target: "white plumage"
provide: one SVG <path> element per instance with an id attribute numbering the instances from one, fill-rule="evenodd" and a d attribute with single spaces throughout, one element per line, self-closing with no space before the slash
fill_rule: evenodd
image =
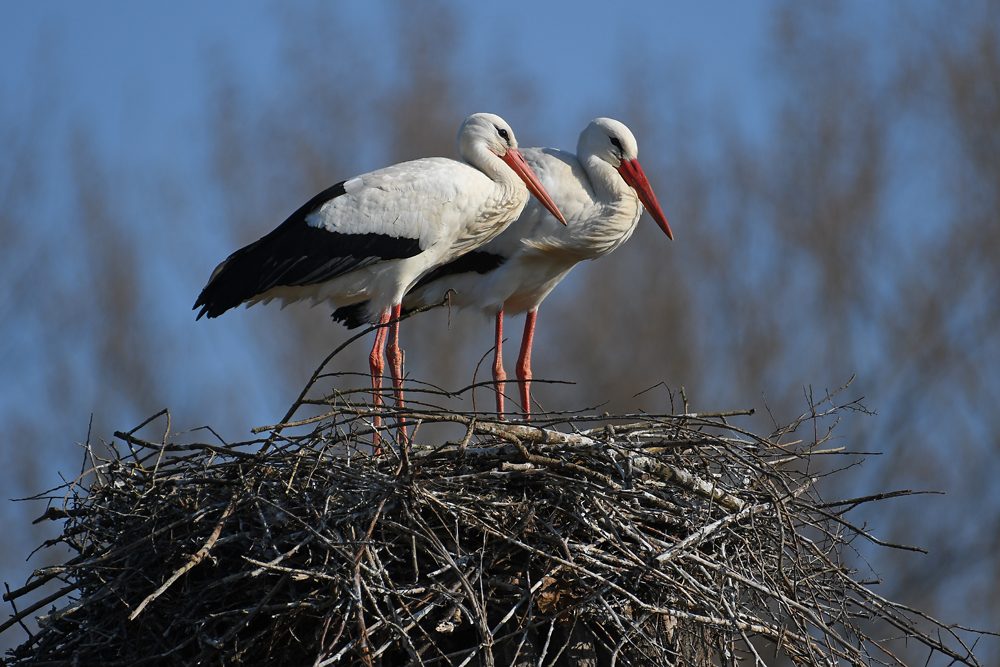
<path id="1" fill-rule="evenodd" d="M 454 305 L 477 308 L 496 318 L 496 349 L 494 365 L 498 413 L 503 414 L 503 390 L 506 377 L 502 363 L 502 327 L 504 314 L 528 313 L 517 367 L 523 412 L 530 413 L 531 346 L 537 309 L 544 299 L 578 262 L 607 255 L 631 237 L 644 206 L 671 240 L 671 230 L 639 164 L 637 141 L 625 125 L 610 118 L 597 118 L 581 133 L 576 155 L 550 148 L 525 148 L 522 153 L 566 218 L 567 225 L 561 224 L 533 201 L 527 205 L 518 219 L 490 243 L 426 275 L 402 301 L 407 310 L 440 301 L 447 289 L 455 289 Z"/>

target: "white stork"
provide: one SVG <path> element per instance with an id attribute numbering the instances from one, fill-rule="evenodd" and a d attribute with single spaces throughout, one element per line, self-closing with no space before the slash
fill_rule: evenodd
<path id="1" fill-rule="evenodd" d="M 496 318 L 493 376 L 497 391 L 497 412 L 503 416 L 505 375 L 502 361 L 503 315 L 527 313 L 517 369 L 523 413 L 530 414 L 531 351 L 538 306 L 579 261 L 605 256 L 625 242 L 633 232 L 645 206 L 661 229 L 673 240 L 669 225 L 637 159 L 638 149 L 634 136 L 623 123 L 607 118 L 597 118 L 580 135 L 576 155 L 550 148 L 524 148 L 523 155 L 568 219 L 566 227 L 532 201 L 515 223 L 490 243 L 432 271 L 423 277 L 403 300 L 407 309 L 440 301 L 448 288 L 457 290 L 452 303 L 461 307 L 475 307 Z M 352 308 L 336 310 L 334 317 L 354 325 Z"/>
<path id="2" fill-rule="evenodd" d="M 285 304 L 305 299 L 331 301 L 336 308 L 362 303 L 354 312 L 357 320 L 385 324 L 400 317 L 402 296 L 426 273 L 492 240 L 521 213 L 532 192 L 557 219 L 564 218 L 518 150 L 513 131 L 505 121 L 494 114 L 478 113 L 466 118 L 458 134 L 458 149 L 465 163 L 443 158 L 424 158 L 387 167 L 343 181 L 316 195 L 265 237 L 234 252 L 216 268 L 193 307 L 201 309 L 198 316 L 216 317 L 235 306 L 281 299 Z M 384 353 L 389 362 L 398 406 L 402 407 L 402 355 L 398 345 L 398 321 L 388 327 L 388 350 L 385 327 L 379 329 L 369 359 L 376 404 L 380 404 Z"/>

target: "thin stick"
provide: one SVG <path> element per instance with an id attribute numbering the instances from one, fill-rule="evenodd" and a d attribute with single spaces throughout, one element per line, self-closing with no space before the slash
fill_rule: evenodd
<path id="1" fill-rule="evenodd" d="M 237 498 L 234 494 L 228 506 L 208 539 L 199 551 L 195 553 L 185 565 L 180 568 L 161 586 L 144 600 L 129 617 L 130 621 L 134 620 L 148 604 L 165 592 L 175 581 L 206 558 L 218 539 L 225 524 L 234 510 Z"/>

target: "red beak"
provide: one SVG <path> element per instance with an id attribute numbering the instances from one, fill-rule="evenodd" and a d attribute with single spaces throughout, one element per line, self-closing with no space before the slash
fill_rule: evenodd
<path id="1" fill-rule="evenodd" d="M 510 166 L 525 183 L 532 194 L 561 222 L 566 225 L 566 221 L 553 200 L 519 151 L 515 149 L 509 149 L 501 159 Z"/>
<path id="2" fill-rule="evenodd" d="M 627 184 L 635 189 L 642 204 L 669 238 L 673 240 L 672 232 L 644 173 L 637 159 L 633 160 L 622 160 L 618 170 Z"/>

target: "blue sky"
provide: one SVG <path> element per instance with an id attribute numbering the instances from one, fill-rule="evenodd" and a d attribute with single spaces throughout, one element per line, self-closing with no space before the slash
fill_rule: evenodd
<path id="1" fill-rule="evenodd" d="M 276 62 L 281 48 L 279 11 L 270 3 L 199 3 L 184 1 L 168 3 L 5 3 L 0 9 L 0 60 L 7 107 L 29 98 L 38 61 L 54 62 L 61 79 L 53 96 L 59 112 L 93 125 L 101 132 L 101 149 L 123 157 L 166 152 L 181 161 L 192 120 L 205 100 L 206 56 L 216 50 L 227 54 L 243 81 L 255 90 L 278 87 Z M 551 145 L 573 147 L 580 116 L 598 115 L 624 66 L 643 66 L 644 61 L 670 62 L 701 96 L 736 105 L 744 122 L 763 128 L 768 108 L 768 85 L 761 62 L 770 28 L 771 3 L 659 3 L 619 2 L 611 13 L 604 2 L 468 3 L 459 6 L 461 67 L 471 77 L 490 71 L 499 58 L 511 58 L 530 80 L 540 82 L 544 113 L 532 133 Z M 344 3 L 337 11 L 375 52 L 393 48 L 386 22 L 391 20 L 391 6 L 384 2 Z M 634 63 L 618 62 L 622 44 L 635 53 Z"/>

